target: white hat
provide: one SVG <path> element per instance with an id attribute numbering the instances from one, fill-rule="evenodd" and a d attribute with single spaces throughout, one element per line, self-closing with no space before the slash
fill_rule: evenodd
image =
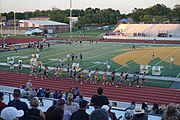
<path id="1" fill-rule="evenodd" d="M 141 108 L 141 106 L 136 106 L 134 112 L 134 114 L 138 114 L 145 113 L 144 109 Z"/>
<path id="2" fill-rule="evenodd" d="M 102 109 L 105 109 L 107 112 L 109 110 L 109 106 L 108 105 L 104 105 L 103 104 Z"/>
<path id="3" fill-rule="evenodd" d="M 1 113 L 1 117 L 5 120 L 12 120 L 16 118 L 17 117 L 22 117 L 24 115 L 24 111 L 22 110 L 17 110 L 16 108 L 12 107 L 7 107 L 3 109 Z"/>

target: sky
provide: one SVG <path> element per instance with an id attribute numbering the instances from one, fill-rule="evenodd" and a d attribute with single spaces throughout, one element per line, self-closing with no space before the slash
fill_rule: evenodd
<path id="1" fill-rule="evenodd" d="M 147 8 L 154 5 L 159 4 L 163 4 L 167 6 L 168 7 L 173 8 L 175 4 L 180 4 L 180 0 L 72 0 L 72 8 L 75 9 L 85 9 L 89 7 L 102 9 L 111 8 L 116 10 L 120 10 L 120 12 L 126 14 L 132 12 L 132 11 L 135 7 L 138 8 Z M 69 9 L 69 4 L 70 0 L 0 0 L 1 4 L 1 11 L 4 12 L 9 12 L 14 10 L 15 7 L 15 12 L 34 11 L 38 9 L 41 10 L 47 10 L 53 8 L 51 7 L 55 7 L 61 9 Z M 12 6 L 16 6 L 14 7 Z"/>

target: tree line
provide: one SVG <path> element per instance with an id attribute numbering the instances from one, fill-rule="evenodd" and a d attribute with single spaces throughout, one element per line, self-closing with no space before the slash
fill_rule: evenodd
<path id="1" fill-rule="evenodd" d="M 130 18 L 135 22 L 157 22 L 172 21 L 172 22 L 176 21 L 180 21 L 180 4 L 176 4 L 173 8 L 169 8 L 163 4 L 156 4 L 156 5 L 144 9 L 142 8 L 134 8 L 131 13 L 127 14 L 123 14 L 118 10 L 114 10 L 110 8 L 107 9 L 91 8 L 90 7 L 84 10 L 82 9 L 73 9 L 72 12 L 72 16 L 74 17 L 78 17 L 78 21 L 76 25 L 77 26 L 81 27 L 93 25 L 99 26 L 104 25 L 112 24 L 116 24 L 120 19 L 125 18 Z M 70 10 L 69 9 L 63 10 L 54 7 L 50 10 L 40 10 L 21 12 L 16 12 L 16 19 L 26 19 L 34 17 L 42 16 L 46 16 L 50 17 L 50 20 L 67 23 L 69 23 Z M 7 20 L 10 20 L 14 19 L 14 12 L 13 11 L 6 13 L 2 13 L 2 16 L 6 16 Z"/>

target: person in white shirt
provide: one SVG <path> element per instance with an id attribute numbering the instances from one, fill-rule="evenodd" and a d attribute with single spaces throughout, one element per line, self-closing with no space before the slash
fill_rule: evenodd
<path id="1" fill-rule="evenodd" d="M 9 62 L 10 66 L 10 69 L 14 69 L 14 60 L 11 58 Z"/>
<path id="2" fill-rule="evenodd" d="M 18 63 L 18 69 L 19 67 L 18 73 L 20 73 L 22 69 L 22 60 L 23 59 L 19 58 Z"/>
<path id="3" fill-rule="evenodd" d="M 174 57 L 173 55 L 170 59 L 170 67 L 168 68 L 172 69 L 174 65 Z"/>
<path id="4" fill-rule="evenodd" d="M 70 54 L 68 52 L 67 56 L 68 62 L 70 58 Z"/>

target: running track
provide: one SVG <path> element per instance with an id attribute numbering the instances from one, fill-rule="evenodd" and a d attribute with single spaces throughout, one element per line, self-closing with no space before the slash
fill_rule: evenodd
<path id="1" fill-rule="evenodd" d="M 139 40 L 135 39 L 137 40 L 133 39 L 135 40 L 131 39 L 114 39 L 104 40 L 100 40 L 96 38 L 47 38 L 47 40 L 74 40 L 72 41 L 78 40 L 87 41 L 92 40 L 100 42 L 121 42 L 136 43 L 143 43 L 141 42 L 145 43 L 145 42 L 149 43 L 153 43 L 155 41 L 151 40 Z M 41 41 L 44 39 L 42 38 L 6 38 L 6 42 L 9 43 L 13 44 L 18 43 L 29 43 L 30 41 L 33 42 Z M 180 44 L 180 40 L 158 40 L 156 41 L 157 43 L 155 44 Z M 0 40 L 0 44 L 2 44 L 3 40 Z"/>
<path id="2" fill-rule="evenodd" d="M 129 102 L 134 101 L 137 103 L 141 103 L 145 101 L 147 101 L 151 104 L 155 103 L 162 104 L 166 104 L 173 103 L 180 104 L 180 90 L 162 88 L 148 87 L 138 88 L 134 86 L 124 86 L 121 88 L 117 88 L 113 86 L 108 85 L 104 86 L 99 84 L 93 85 L 88 83 L 84 84 L 74 83 L 73 85 L 72 82 L 68 79 L 62 79 L 64 80 L 50 78 L 42 80 L 41 80 L 39 76 L 37 80 L 32 76 L 30 76 L 26 74 L 19 74 L 11 72 L 0 72 L 0 85 L 7 86 L 15 87 L 19 87 L 21 85 L 25 85 L 28 79 L 31 79 L 32 82 L 34 87 L 39 88 L 50 88 L 52 91 L 57 90 L 64 92 L 68 91 L 70 87 L 79 87 L 82 94 L 86 97 L 90 97 L 94 94 L 96 94 L 96 91 L 98 87 L 103 87 L 104 91 L 104 95 L 105 95 L 111 100 L 125 102 Z"/>

